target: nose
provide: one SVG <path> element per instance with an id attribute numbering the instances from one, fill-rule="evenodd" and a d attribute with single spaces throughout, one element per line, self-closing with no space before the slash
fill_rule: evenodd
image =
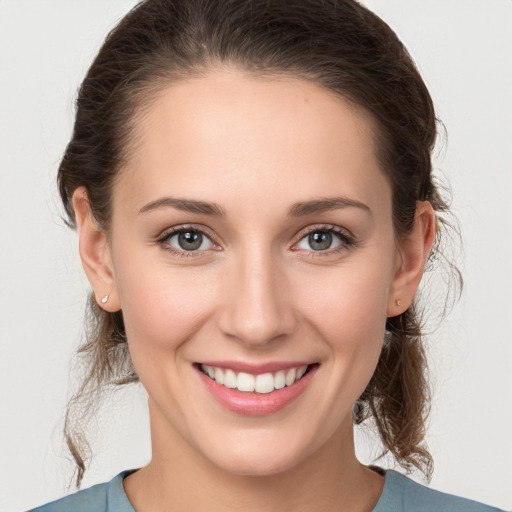
<path id="1" fill-rule="evenodd" d="M 218 320 L 219 327 L 224 334 L 252 347 L 265 346 L 272 341 L 290 334 L 295 330 L 296 320 L 287 283 L 287 276 L 282 267 L 277 265 L 271 254 L 254 253 L 250 255 L 240 255 L 237 261 L 229 270 L 229 274 L 223 287 L 225 295 Z"/>

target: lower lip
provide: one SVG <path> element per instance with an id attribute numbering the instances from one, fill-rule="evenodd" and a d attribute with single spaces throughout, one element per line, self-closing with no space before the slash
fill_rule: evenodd
<path id="1" fill-rule="evenodd" d="M 303 377 L 291 385 L 270 393 L 264 394 L 253 392 L 242 392 L 236 389 L 228 388 L 218 383 L 205 374 L 197 367 L 197 371 L 201 380 L 206 388 L 216 401 L 231 411 L 238 414 L 250 416 L 261 416 L 276 413 L 283 409 L 299 398 L 306 389 L 319 365 L 313 365 Z"/>

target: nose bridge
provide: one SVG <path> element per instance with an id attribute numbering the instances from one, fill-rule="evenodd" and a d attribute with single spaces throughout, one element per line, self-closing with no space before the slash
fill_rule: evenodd
<path id="1" fill-rule="evenodd" d="M 225 334 L 234 336 L 244 343 L 252 345 L 263 345 L 278 337 L 292 332 L 295 321 L 292 309 L 286 293 L 286 279 L 270 249 L 255 249 L 254 246 L 240 252 L 235 258 L 228 278 L 229 284 L 226 288 L 228 295 L 222 312 L 220 325 Z"/>

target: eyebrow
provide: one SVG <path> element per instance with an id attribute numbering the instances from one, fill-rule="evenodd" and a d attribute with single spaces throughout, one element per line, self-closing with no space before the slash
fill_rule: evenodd
<path id="1" fill-rule="evenodd" d="M 198 200 L 186 199 L 181 199 L 169 197 L 164 197 L 151 202 L 141 208 L 138 213 L 142 214 L 164 207 L 172 207 L 178 210 L 194 213 L 196 213 L 217 216 L 225 216 L 225 210 L 217 204 Z"/>
<path id="2" fill-rule="evenodd" d="M 164 207 L 171 207 L 183 211 L 215 216 L 225 216 L 225 210 L 217 204 L 198 200 L 188 199 L 181 199 L 169 197 L 165 197 L 153 201 L 143 206 L 138 213 L 143 214 Z M 353 199 L 341 197 L 334 197 L 294 203 L 290 209 L 288 215 L 294 217 L 299 217 L 330 210 L 352 207 L 361 209 L 371 214 L 370 208 L 365 204 L 359 201 Z"/>
<path id="3" fill-rule="evenodd" d="M 371 214 L 370 208 L 365 204 L 359 201 L 353 199 L 342 197 L 334 197 L 330 198 L 324 198 L 310 201 L 293 203 L 288 215 L 295 217 L 303 216 L 330 210 L 345 208 L 358 208 L 363 210 L 370 214 Z"/>

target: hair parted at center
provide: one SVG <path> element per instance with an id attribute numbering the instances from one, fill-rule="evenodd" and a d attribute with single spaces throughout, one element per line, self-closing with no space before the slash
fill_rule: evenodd
<path id="1" fill-rule="evenodd" d="M 353 0 L 145 0 L 132 9 L 108 35 L 79 89 L 74 130 L 58 170 L 59 189 L 70 226 L 76 227 L 71 198 L 75 190 L 82 186 L 86 188 L 92 214 L 99 227 L 110 232 L 113 183 L 136 146 L 134 128 L 159 91 L 178 81 L 228 67 L 255 76 L 289 76 L 313 82 L 339 95 L 370 115 L 374 125 L 377 158 L 392 187 L 393 223 L 397 238 L 406 235 L 412 227 L 418 201 L 429 201 L 436 212 L 438 223 L 435 245 L 430 255 L 440 259 L 448 206 L 442 198 L 432 174 L 432 155 L 437 133 L 436 115 L 430 95 L 408 52 L 391 28 L 375 14 Z M 401 315 L 387 319 L 386 337 L 375 373 L 355 407 L 354 421 L 360 423 L 373 418 L 385 453 L 390 453 L 406 469 L 419 468 L 429 477 L 432 469 L 432 458 L 425 445 L 425 426 L 430 400 L 420 307 L 417 301 Z M 77 487 L 81 483 L 90 449 L 79 428 L 95 408 L 105 389 L 139 380 L 130 359 L 122 312 L 110 313 L 99 308 L 91 294 L 88 304 L 86 339 L 78 351 L 85 372 L 78 391 L 69 402 L 65 425 L 67 444 L 77 464 Z M 458 271 L 447 261 L 453 275 Z"/>

